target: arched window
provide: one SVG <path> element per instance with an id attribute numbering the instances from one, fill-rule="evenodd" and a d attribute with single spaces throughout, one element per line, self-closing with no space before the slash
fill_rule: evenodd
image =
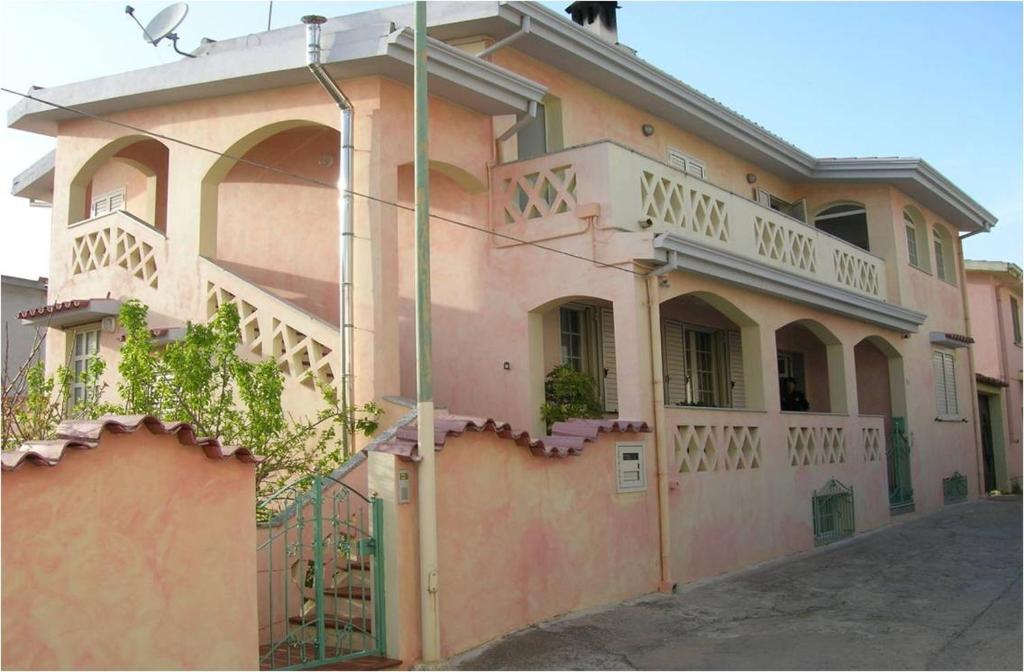
<path id="1" fill-rule="evenodd" d="M 930 269 L 928 246 L 928 240 L 927 229 L 924 223 L 924 219 L 916 209 L 907 208 L 902 212 L 908 251 L 908 259 L 911 265 L 926 271 Z"/>
<path id="2" fill-rule="evenodd" d="M 831 206 L 818 213 L 813 220 L 816 228 L 844 240 L 865 250 L 870 250 L 866 211 L 863 205 L 855 203 L 844 203 Z"/>
<path id="3" fill-rule="evenodd" d="M 956 284 L 955 273 L 954 251 L 952 239 L 949 234 L 943 227 L 937 225 L 933 227 L 933 243 L 936 271 L 936 275 L 941 279 L 952 284 Z"/>

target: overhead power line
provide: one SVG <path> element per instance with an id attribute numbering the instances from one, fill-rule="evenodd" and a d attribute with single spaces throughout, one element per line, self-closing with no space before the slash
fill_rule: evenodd
<path id="1" fill-rule="evenodd" d="M 22 98 L 35 101 L 77 115 L 138 133 L 148 137 L 176 144 L 289 177 L 302 182 L 331 189 L 338 190 L 338 185 L 295 173 L 281 168 L 217 150 L 179 138 L 84 111 L 80 109 L 46 100 L 30 93 L 24 93 L 0 86 L 0 91 Z M 475 225 L 468 222 L 430 212 L 430 218 L 527 246 L 594 264 L 599 267 L 615 270 L 641 277 L 646 274 L 621 266 L 599 261 L 594 258 L 560 249 Z M 352 190 L 348 192 L 354 196 L 409 212 L 416 212 L 413 206 Z"/>

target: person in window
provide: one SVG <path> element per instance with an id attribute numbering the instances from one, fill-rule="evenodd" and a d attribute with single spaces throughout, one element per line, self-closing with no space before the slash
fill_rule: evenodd
<path id="1" fill-rule="evenodd" d="M 805 412 L 809 410 L 809 403 L 804 393 L 798 390 L 796 380 L 791 377 L 783 378 L 783 384 L 781 398 L 781 407 L 782 411 L 788 411 Z"/>

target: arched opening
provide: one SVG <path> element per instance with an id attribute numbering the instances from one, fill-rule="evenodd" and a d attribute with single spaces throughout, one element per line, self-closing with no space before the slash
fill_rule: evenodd
<path id="1" fill-rule="evenodd" d="M 781 410 L 787 412 L 847 413 L 844 357 L 842 345 L 838 338 L 822 324 L 814 320 L 805 319 L 792 322 L 775 331 L 777 364 Z"/>
<path id="2" fill-rule="evenodd" d="M 68 220 L 69 224 L 117 211 L 124 211 L 162 232 L 166 232 L 168 164 L 169 160 L 169 149 L 157 140 L 139 135 L 131 135 L 112 141 L 86 161 L 70 183 Z"/>
<path id="3" fill-rule="evenodd" d="M 731 303 L 712 293 L 698 292 L 675 297 L 662 303 L 660 307 L 662 338 L 662 357 L 665 405 L 670 406 L 688 406 L 722 408 L 763 408 L 761 377 L 761 351 L 759 326 Z"/>
<path id="4" fill-rule="evenodd" d="M 616 355 L 614 313 L 612 302 L 601 298 L 584 296 L 573 296 L 555 299 L 529 312 L 529 326 L 531 373 L 531 385 L 535 387 L 542 402 L 549 400 L 551 389 L 545 389 L 545 380 L 558 367 L 563 366 L 582 374 L 588 378 L 597 396 L 600 410 L 607 414 L 617 414 L 619 400 Z"/>
<path id="5" fill-rule="evenodd" d="M 933 240 L 935 267 L 936 276 L 940 279 L 952 284 L 956 284 L 955 250 L 952 237 L 942 225 L 933 225 Z"/>
<path id="6" fill-rule="evenodd" d="M 861 340 L 854 348 L 854 354 L 859 412 L 863 415 L 883 415 L 885 440 L 882 445 L 886 447 L 885 454 L 890 505 L 893 510 L 905 509 L 913 504 L 913 493 L 906 428 L 907 400 L 902 357 L 893 345 L 880 336 L 872 335 Z"/>
<path id="7" fill-rule="evenodd" d="M 831 205 L 820 211 L 814 218 L 814 224 L 816 228 L 848 242 L 865 250 L 870 250 L 868 225 L 865 205 L 851 202 Z"/>
<path id="8" fill-rule="evenodd" d="M 908 253 L 908 260 L 910 264 L 925 271 L 929 271 L 931 267 L 928 246 L 928 232 L 923 215 L 914 206 L 908 206 L 903 211 L 903 217 Z"/>
<path id="9" fill-rule="evenodd" d="M 337 188 L 340 135 L 336 129 L 312 122 L 292 120 L 273 124 L 253 131 L 227 149 L 206 174 L 201 184 L 200 253 L 248 280 L 330 322 L 339 322 Z"/>

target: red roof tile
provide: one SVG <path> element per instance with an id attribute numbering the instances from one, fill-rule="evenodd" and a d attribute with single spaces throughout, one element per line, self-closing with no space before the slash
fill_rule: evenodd
<path id="1" fill-rule="evenodd" d="M 22 311 L 17 314 L 18 319 L 29 319 L 46 315 L 84 308 L 89 306 L 91 300 L 87 299 L 79 299 L 40 306 Z"/>
<path id="2" fill-rule="evenodd" d="M 976 381 L 983 384 L 1000 387 L 1009 387 L 1009 383 L 1007 381 L 997 378 L 984 375 L 980 373 L 976 373 Z"/>
<path id="3" fill-rule="evenodd" d="M 244 448 L 222 446 L 218 440 L 213 438 L 197 438 L 190 424 L 178 422 L 165 424 L 155 417 L 147 415 L 121 416 L 107 415 L 94 420 L 66 421 L 57 427 L 57 439 L 25 442 L 18 450 L 0 452 L 0 460 L 3 471 L 12 471 L 25 462 L 43 466 L 55 466 L 61 461 L 67 449 L 95 449 L 103 432 L 118 434 L 133 433 L 144 427 L 152 434 L 159 435 L 174 434 L 181 445 L 200 447 L 209 459 L 223 459 L 234 457 L 240 461 L 255 464 L 265 459 Z"/>
<path id="4" fill-rule="evenodd" d="M 946 338 L 950 340 L 957 341 L 969 344 L 972 344 L 976 341 L 970 336 L 946 332 L 945 334 Z"/>
<path id="5" fill-rule="evenodd" d="M 553 434 L 533 439 L 526 430 L 515 430 L 507 423 L 489 419 L 445 414 L 435 416 L 434 442 L 436 450 L 442 450 L 448 438 L 461 436 L 468 431 L 481 432 L 492 432 L 501 438 L 508 439 L 521 446 L 529 448 L 534 455 L 548 457 L 562 457 L 581 454 L 586 443 L 596 441 L 600 432 L 631 433 L 652 431 L 645 421 L 615 420 L 576 420 L 554 423 Z M 410 422 L 395 429 L 393 433 L 371 444 L 370 450 L 394 454 L 404 459 L 419 461 L 416 421 L 414 417 Z"/>

